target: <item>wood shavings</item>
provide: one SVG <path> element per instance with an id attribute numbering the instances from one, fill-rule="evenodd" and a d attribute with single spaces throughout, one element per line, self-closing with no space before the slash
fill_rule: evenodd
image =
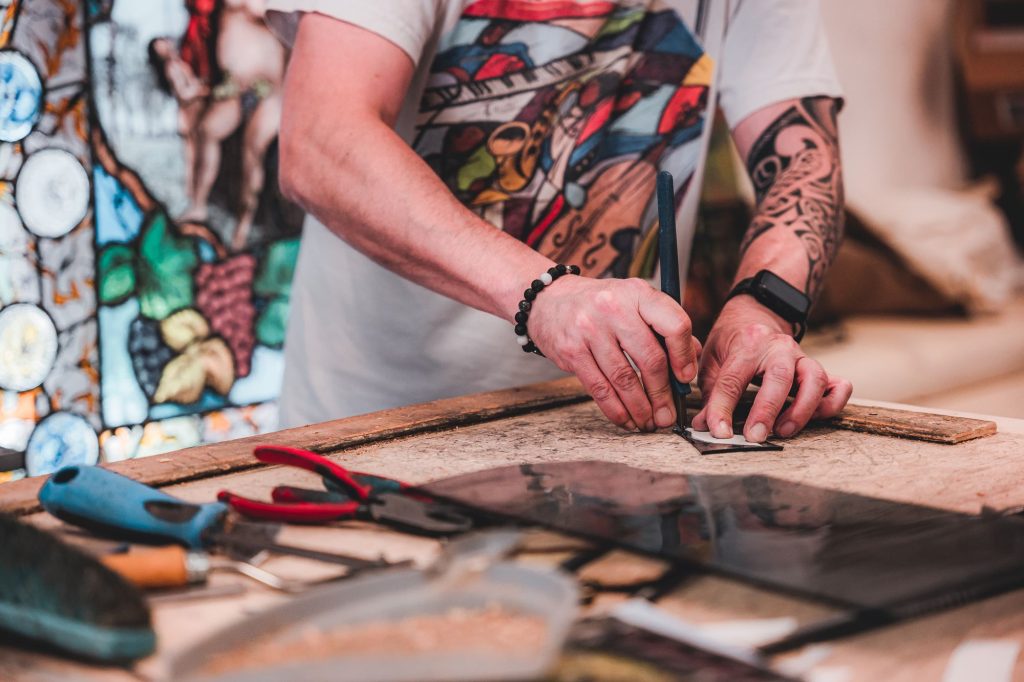
<path id="1" fill-rule="evenodd" d="M 531 529 L 523 532 L 518 549 L 519 554 L 552 552 L 557 553 L 582 551 L 593 547 L 593 543 L 584 539 L 574 537 L 558 532 L 540 529 Z"/>
<path id="2" fill-rule="evenodd" d="M 615 550 L 589 563 L 576 573 L 582 582 L 608 588 L 627 588 L 650 583 L 660 578 L 669 567 L 668 562 L 621 550 Z"/>
<path id="3" fill-rule="evenodd" d="M 452 609 L 445 613 L 413 616 L 395 621 L 378 621 L 325 631 L 314 627 L 306 628 L 299 637 L 280 639 L 273 634 L 260 638 L 244 647 L 224 653 L 212 659 L 203 669 L 204 674 L 221 674 L 249 668 L 262 668 L 294 662 L 346 656 L 406 656 L 418 654 L 460 651 L 509 653 L 520 652 L 526 658 L 542 650 L 548 630 L 543 617 L 510 612 L 496 603 L 478 610 Z"/>

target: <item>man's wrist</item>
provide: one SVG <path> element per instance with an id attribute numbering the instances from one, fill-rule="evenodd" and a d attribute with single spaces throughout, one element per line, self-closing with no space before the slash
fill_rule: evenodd
<path id="1" fill-rule="evenodd" d="M 519 311 L 518 304 L 523 298 L 525 289 L 530 287 L 533 280 L 548 269 L 556 265 L 553 261 L 531 250 L 530 258 L 525 258 L 519 263 L 507 274 L 490 278 L 500 289 L 495 298 L 498 302 L 496 314 L 508 321 L 513 321 L 514 315 Z"/>
<path id="2" fill-rule="evenodd" d="M 777 314 L 757 301 L 753 296 L 746 294 L 740 294 L 727 301 L 723 306 L 715 325 L 726 323 L 732 324 L 736 323 L 749 324 L 753 323 L 764 324 L 782 333 L 792 336 L 793 332 L 793 325 Z"/>

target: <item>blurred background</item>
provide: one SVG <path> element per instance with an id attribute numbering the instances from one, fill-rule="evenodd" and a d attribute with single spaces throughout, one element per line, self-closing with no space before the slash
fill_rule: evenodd
<path id="1" fill-rule="evenodd" d="M 814 330 L 802 345 L 830 371 L 852 379 L 856 397 L 1024 418 L 1024 270 L 1020 256 L 1024 238 L 1024 3 L 1019 0 L 860 0 L 823 0 L 822 7 L 836 67 L 847 97 L 839 120 L 847 202 L 847 236 L 814 314 Z M 747 223 L 750 192 L 723 129 L 706 183 L 701 231 L 691 268 L 687 307 L 705 330 L 731 284 L 736 244 Z"/>
<path id="2" fill-rule="evenodd" d="M 290 283 L 300 236 L 301 215 L 280 196 L 276 180 L 276 121 L 269 105 L 280 93 L 280 79 L 246 76 L 255 51 L 283 63 L 287 56 L 263 24 L 256 1 L 227 6 L 220 0 L 30 0 L 0 0 L 0 267 L 0 481 L 49 472 L 64 464 L 122 460 L 274 429 Z M 840 122 L 848 205 L 848 234 L 804 346 L 830 370 L 853 380 L 856 397 L 1024 418 L 1024 156 L 1024 3 L 1020 0 L 822 0 L 824 18 L 846 99 Z M 699 332 L 706 332 L 732 282 L 738 243 L 750 217 L 751 193 L 726 131 L 718 120 L 685 302 Z M 200 125 L 200 114 L 216 107 L 218 125 Z"/>

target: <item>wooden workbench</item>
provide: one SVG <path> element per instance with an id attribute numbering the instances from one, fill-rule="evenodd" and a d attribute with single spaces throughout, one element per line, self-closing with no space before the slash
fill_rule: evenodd
<path id="1" fill-rule="evenodd" d="M 1000 433 L 951 446 L 817 426 L 786 442 L 785 451 L 705 456 L 671 433 L 627 434 L 608 424 L 573 379 L 523 388 L 439 401 L 110 465 L 113 469 L 191 501 L 209 502 L 221 488 L 263 498 L 275 484 L 309 484 L 308 474 L 294 469 L 257 465 L 250 455 L 254 444 L 266 442 L 298 446 L 325 453 L 346 466 L 418 483 L 512 463 L 601 459 L 669 472 L 767 475 L 856 493 L 976 514 L 983 505 L 1002 508 L 1024 505 L 1024 421 L 998 420 Z M 969 638 L 1004 639 L 1024 643 L 1024 590 L 802 652 L 818 671 L 846 680 L 941 680 L 952 650 Z M 218 627 L 286 597 L 257 587 L 240 596 L 159 605 L 153 610 L 160 651 L 133 671 L 95 668 L 31 652 L 0 649 L 0 679 L 139 679 L 159 671 L 165 657 L 202 638 Z M 696 624 L 789 616 L 805 622 L 821 616 L 824 609 L 712 577 L 689 581 L 659 604 Z M 335 551 L 429 562 L 438 549 L 435 542 L 365 527 L 288 529 L 285 541 L 313 546 L 328 542 Z M 34 498 L 42 481 L 27 479 L 0 486 L 0 509 L 22 514 L 39 525 L 57 527 L 59 523 L 38 509 Z M 317 577 L 308 562 L 280 557 L 267 566 L 290 577 Z M 1017 663 L 1015 679 L 1024 679 L 1024 656 Z M 231 576 L 216 576 L 217 584 L 240 580 Z"/>

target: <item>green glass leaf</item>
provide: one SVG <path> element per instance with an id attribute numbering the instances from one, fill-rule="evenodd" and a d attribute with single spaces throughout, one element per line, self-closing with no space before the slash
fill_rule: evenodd
<path id="1" fill-rule="evenodd" d="M 495 159 L 486 148 L 486 145 L 481 145 L 468 160 L 458 171 L 457 178 L 457 186 L 460 191 L 466 191 L 475 180 L 489 176 L 495 171 L 497 164 Z"/>
<path id="2" fill-rule="evenodd" d="M 140 253 L 137 274 L 141 314 L 152 319 L 161 320 L 177 310 L 192 306 L 194 301 L 193 272 L 198 262 L 195 245 L 192 240 L 174 234 L 166 214 L 158 211 L 149 217 L 140 237 L 139 246 Z"/>
<path id="3" fill-rule="evenodd" d="M 270 347 L 280 347 L 284 342 L 287 324 L 288 310 L 288 300 L 284 297 L 278 297 L 271 300 L 258 318 L 255 329 L 256 337 L 260 344 Z"/>
<path id="4" fill-rule="evenodd" d="M 111 244 L 100 251 L 97 265 L 99 282 L 98 287 L 99 300 L 102 304 L 115 305 L 120 303 L 133 294 L 136 285 L 135 256 L 129 246 L 122 244 Z"/>
<path id="5" fill-rule="evenodd" d="M 282 296 L 286 297 L 289 295 L 300 243 L 300 239 L 289 239 L 276 242 L 270 245 L 260 265 L 254 282 L 253 289 L 258 296 L 267 297 Z"/>

